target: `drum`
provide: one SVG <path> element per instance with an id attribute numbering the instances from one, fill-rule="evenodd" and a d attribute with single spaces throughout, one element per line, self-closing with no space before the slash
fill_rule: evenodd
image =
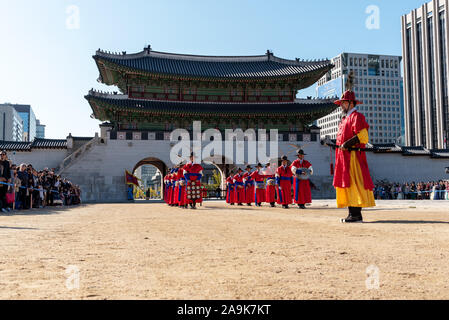
<path id="1" fill-rule="evenodd" d="M 311 174 L 311 170 L 306 168 L 299 168 L 296 175 L 296 178 L 300 180 L 308 180 L 310 178 Z"/>
<path id="2" fill-rule="evenodd" d="M 267 180 L 267 185 L 270 186 L 275 186 L 275 179 L 271 179 Z"/>
<path id="3" fill-rule="evenodd" d="M 263 182 L 256 182 L 256 189 L 265 189 L 265 186 Z"/>
<path id="4" fill-rule="evenodd" d="M 187 185 L 186 189 L 187 199 L 189 200 L 193 200 L 200 199 L 201 197 L 201 191 L 200 182 L 193 181 L 190 185 Z"/>

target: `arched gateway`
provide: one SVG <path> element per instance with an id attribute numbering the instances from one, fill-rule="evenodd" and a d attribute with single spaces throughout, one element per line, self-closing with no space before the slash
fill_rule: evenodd
<path id="1" fill-rule="evenodd" d="M 72 179 L 82 186 L 85 201 L 126 201 L 126 188 L 123 175 L 125 170 L 131 171 L 138 162 L 149 157 L 157 159 L 167 167 L 173 166 L 169 156 L 174 143 L 170 141 L 170 133 L 175 129 L 186 129 L 192 135 L 193 121 L 201 121 L 202 130 L 217 129 L 224 135 L 224 129 L 279 129 L 279 153 L 290 152 L 289 144 L 310 141 L 313 148 L 319 149 L 319 131 L 311 126 L 313 121 L 332 112 L 336 107 L 331 100 L 305 99 L 296 99 L 297 92 L 312 85 L 333 67 L 329 60 L 313 61 L 289 60 L 276 57 L 271 52 L 258 56 L 221 57 L 174 54 L 153 51 L 149 46 L 138 54 L 113 54 L 98 50 L 94 58 L 100 74 L 99 81 L 107 85 L 117 86 L 119 92 L 108 94 L 91 90 L 86 97 L 93 111 L 93 117 L 104 122 L 101 126 L 101 136 L 97 144 L 66 171 Z M 229 166 L 217 165 L 223 175 Z"/>

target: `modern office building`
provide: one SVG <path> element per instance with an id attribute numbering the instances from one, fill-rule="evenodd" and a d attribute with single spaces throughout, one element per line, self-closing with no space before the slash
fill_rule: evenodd
<path id="1" fill-rule="evenodd" d="M 318 98 L 340 97 L 344 90 L 348 74 L 352 71 L 355 77 L 354 90 L 358 99 L 364 103 L 358 109 L 365 115 L 370 127 L 370 142 L 378 144 L 393 143 L 402 144 L 401 119 L 403 114 L 402 95 L 401 56 L 350 53 L 342 53 L 331 60 L 335 67 L 318 81 L 317 92 Z M 338 132 L 338 126 L 342 116 L 340 107 L 330 114 L 318 120 L 317 124 L 321 129 L 321 137 L 328 136 L 335 139 Z"/>
<path id="2" fill-rule="evenodd" d="M 13 106 L 6 104 L 2 104 L 0 107 L 0 141 L 23 141 L 23 120 Z"/>
<path id="3" fill-rule="evenodd" d="M 23 141 L 31 142 L 35 139 L 36 135 L 36 118 L 34 113 L 33 110 L 30 105 L 10 104 L 9 105 L 14 107 L 23 120 Z"/>
<path id="4" fill-rule="evenodd" d="M 449 128 L 449 105 L 448 101 L 449 89 L 447 82 L 449 68 L 448 41 L 449 27 L 447 22 L 449 18 L 448 11 L 448 0 L 435 0 L 425 4 L 402 17 L 402 34 L 404 65 L 405 121 L 405 128 L 406 144 L 413 146 L 423 146 L 429 149 L 439 149 L 448 148 Z"/>
<path id="5" fill-rule="evenodd" d="M 39 138 L 44 139 L 45 137 L 45 131 L 46 125 L 41 124 L 40 121 L 41 120 L 36 120 L 36 138 Z"/>

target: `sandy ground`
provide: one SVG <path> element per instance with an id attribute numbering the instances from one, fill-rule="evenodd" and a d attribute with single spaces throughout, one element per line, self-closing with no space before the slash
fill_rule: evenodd
<path id="1" fill-rule="evenodd" d="M 449 299 L 449 202 L 378 201 L 378 207 L 365 212 L 366 223 L 354 225 L 339 224 L 339 218 L 346 217 L 346 211 L 335 209 L 335 201 L 317 201 L 307 211 L 267 208 L 231 208 L 221 202 L 207 202 L 197 211 L 169 208 L 162 204 L 99 204 L 67 209 L 33 210 L 25 214 L 0 215 L 0 299 Z M 374 288 L 376 283 L 367 273 L 367 268 L 373 264 L 379 271 L 379 289 L 367 289 L 367 283 Z M 75 278 L 79 269 L 79 290 Z"/>

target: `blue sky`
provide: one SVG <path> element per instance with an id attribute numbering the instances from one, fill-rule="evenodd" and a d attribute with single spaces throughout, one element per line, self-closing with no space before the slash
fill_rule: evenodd
<path id="1" fill-rule="evenodd" d="M 330 58 L 342 52 L 351 52 L 402 55 L 401 48 L 400 17 L 423 4 L 423 0 L 392 1 L 382 0 L 326 0 L 312 1 L 298 0 L 272 1 L 250 0 L 169 0 L 131 0 L 127 1 L 111 0 L 79 1 L 51 0 L 16 0 L 12 1 L 0 0 L 0 103 L 6 102 L 31 104 L 37 116 L 47 127 L 47 138 L 64 138 L 70 133 L 77 136 L 93 136 L 98 130 L 99 121 L 90 118 L 91 109 L 84 97 L 91 88 L 112 91 L 116 87 L 107 87 L 97 83 L 98 73 L 92 56 L 98 48 L 111 51 L 139 52 L 149 43 L 154 50 L 160 51 L 209 55 L 255 55 L 264 54 L 268 48 L 277 56 L 292 59 L 296 57 L 307 59 Z M 364 23 L 369 16 L 365 11 L 370 4 L 380 7 L 380 29 L 370 31 Z M 79 29 L 71 30 L 67 28 L 67 8 L 72 5 L 79 7 Z M 316 95 L 312 87 L 300 93 L 301 96 Z"/>

